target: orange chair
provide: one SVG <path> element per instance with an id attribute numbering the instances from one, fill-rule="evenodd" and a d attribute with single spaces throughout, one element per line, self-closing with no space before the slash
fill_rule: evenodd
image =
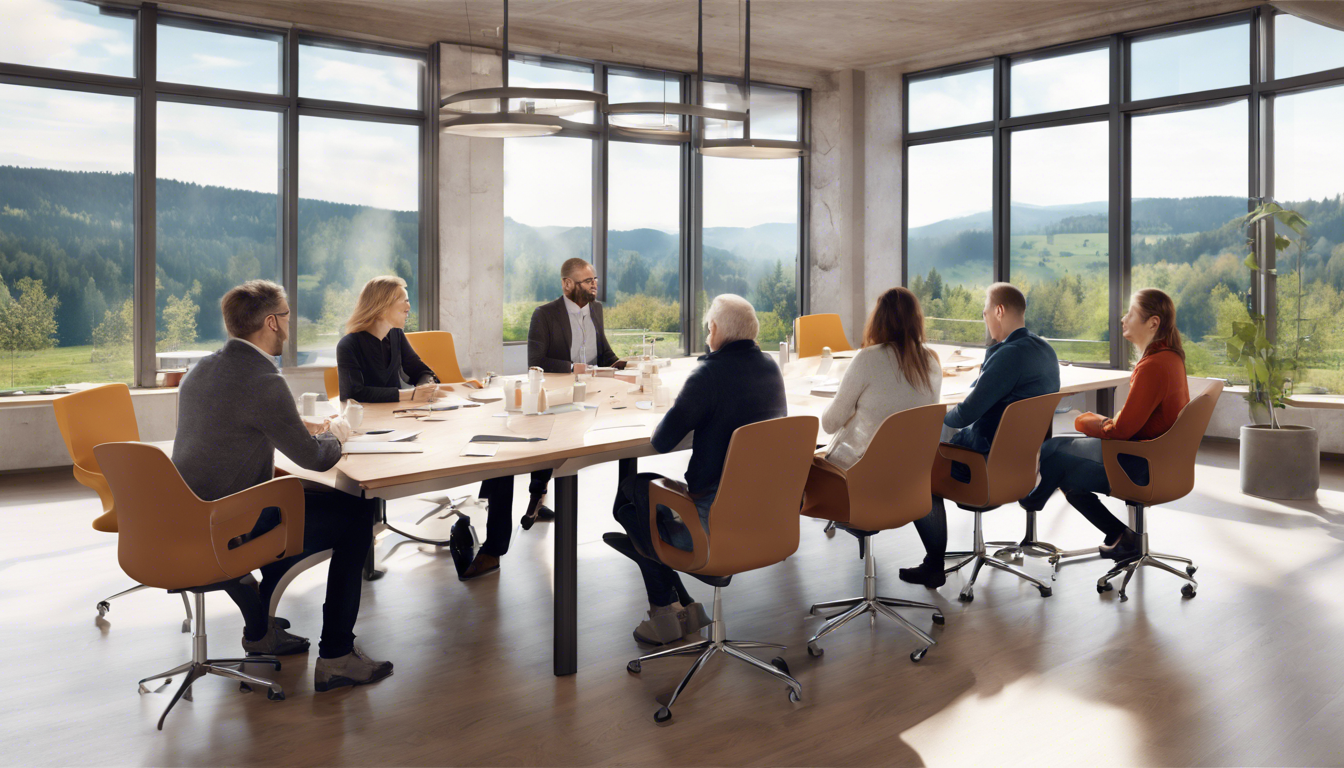
<path id="1" fill-rule="evenodd" d="M 660 478 L 649 486 L 649 520 L 655 552 L 651 554 L 670 567 L 714 586 L 711 639 L 643 655 L 627 664 L 628 672 L 639 674 L 643 662 L 664 657 L 694 655 L 698 657 L 664 706 L 655 713 L 655 722 L 666 723 L 671 717 L 670 709 L 693 676 L 710 657 L 720 652 L 745 662 L 787 683 L 790 701 L 800 701 L 801 686 L 789 673 L 786 662 L 778 657 L 767 663 L 745 652 L 749 648 L 785 648 L 778 644 L 727 640 L 722 611 L 721 589 L 729 584 L 733 575 L 782 562 L 797 550 L 799 539 L 798 511 L 815 446 L 819 423 L 815 416 L 794 416 L 758 422 L 738 428 L 730 441 L 719 488 L 709 514 L 710 533 L 703 528 L 694 502 L 677 483 Z M 694 546 L 689 552 L 664 543 L 656 529 L 657 506 L 667 506 L 679 516 L 689 531 Z"/>
<path id="2" fill-rule="evenodd" d="M 1103 593 L 1113 588 L 1109 582 L 1123 572 L 1124 576 L 1119 593 L 1120 601 L 1127 600 L 1126 588 L 1134 573 L 1141 567 L 1155 567 L 1183 579 L 1182 594 L 1189 599 L 1195 597 L 1198 585 L 1193 577 L 1197 568 L 1189 558 L 1150 552 L 1145 522 L 1145 507 L 1181 499 L 1193 489 L 1195 478 L 1195 463 L 1198 450 L 1223 387 L 1223 381 L 1211 380 L 1204 390 L 1184 407 L 1172 427 L 1160 437 L 1146 441 L 1103 440 L 1103 459 L 1110 488 L 1110 496 L 1124 501 L 1130 513 L 1133 529 L 1141 538 L 1141 555 L 1118 564 L 1097 581 L 1097 591 Z M 1118 464 L 1119 455 L 1137 456 L 1147 460 L 1150 473 L 1149 483 L 1144 486 L 1136 485 Z M 1184 574 L 1163 560 L 1171 560 L 1187 564 Z"/>
<path id="3" fill-rule="evenodd" d="M 140 693 L 149 692 L 145 683 L 184 674 L 184 679 L 157 723 L 160 730 L 167 715 L 180 698 L 190 698 L 190 686 L 204 675 L 217 675 L 268 689 L 268 699 L 283 700 L 285 692 L 277 683 L 242 672 L 243 663 L 264 663 L 280 670 L 280 662 L 273 656 L 250 656 L 246 658 L 208 659 L 203 594 L 222 582 L 240 579 L 266 564 L 303 551 L 304 499 L 302 482 L 294 477 L 281 477 L 213 502 L 202 501 L 190 490 L 167 455 L 154 446 L 133 442 L 103 443 L 93 449 L 118 504 L 120 524 L 118 558 L 122 569 L 139 583 L 195 596 L 196 612 L 191 661 L 140 681 Z M 263 511 L 272 508 L 279 511 L 280 525 L 254 538 L 249 535 Z"/>
<path id="4" fill-rule="evenodd" d="M 895 611 L 895 607 L 932 609 L 934 624 L 945 623 L 940 608 L 931 604 L 878 596 L 876 589 L 876 566 L 870 537 L 883 530 L 899 528 L 929 514 L 930 492 L 925 480 L 931 474 L 947 405 L 936 404 L 899 411 L 884 420 L 861 459 L 848 469 L 840 468 L 820 456 L 814 457 L 804 496 L 801 514 L 830 521 L 859 538 L 860 554 L 865 564 L 863 596 L 814 604 L 810 610 L 815 614 L 819 609 L 840 608 L 848 609 L 828 619 L 808 642 L 809 655 L 821 656 L 823 651 L 817 644 L 821 638 L 863 614 L 886 615 L 925 642 L 925 646 L 910 653 L 911 661 L 919 662 L 936 640 Z"/>
<path id="5" fill-rule="evenodd" d="M 406 333 L 406 338 L 416 353 L 435 373 L 441 383 L 450 384 L 466 381 L 459 368 L 452 333 L 444 331 L 425 331 L 421 332 Z"/>
<path id="6" fill-rule="evenodd" d="M 962 602 L 973 601 L 973 585 L 983 565 L 1012 573 L 1036 586 L 1043 598 L 1053 594 L 1049 585 L 1002 560 L 988 554 L 982 528 L 982 513 L 1019 500 L 1035 488 L 1039 450 L 1051 426 L 1055 409 L 1064 395 L 1055 393 L 1016 401 L 1005 409 L 988 455 L 946 443 L 941 444 L 932 471 L 933 493 L 974 513 L 974 550 L 967 552 L 946 553 L 949 557 L 966 556 L 963 561 L 945 570 L 950 573 L 973 563 L 971 576 L 958 597 Z M 971 474 L 969 482 L 962 482 L 950 477 L 952 461 L 968 465 Z"/>
<path id="7" fill-rule="evenodd" d="M 798 357 L 810 357 L 822 354 L 823 347 L 830 347 L 833 352 L 847 351 L 852 349 L 845 335 L 839 314 L 830 313 L 799 316 L 794 322 L 795 342 Z"/>
<path id="8" fill-rule="evenodd" d="M 102 502 L 103 514 L 93 521 L 95 531 L 118 533 L 118 516 L 112 493 L 94 454 L 94 446 L 108 442 L 139 441 L 139 433 L 129 389 L 126 384 L 108 384 L 59 397 L 52 402 L 57 424 L 72 462 L 74 478 L 81 484 L 95 491 Z M 111 600 L 149 588 L 142 583 L 99 601 L 96 608 L 101 619 L 111 610 Z M 186 612 L 182 632 L 190 632 L 192 613 L 190 604 L 184 595 L 182 599 Z"/>
<path id="9" fill-rule="evenodd" d="M 329 400 L 338 400 L 340 397 L 338 367 L 328 367 L 323 370 L 325 393 Z"/>

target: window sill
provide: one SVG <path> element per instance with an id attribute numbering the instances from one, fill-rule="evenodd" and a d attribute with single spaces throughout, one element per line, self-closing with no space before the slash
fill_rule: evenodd
<path id="1" fill-rule="evenodd" d="M 41 405 L 49 403 L 63 395 L 28 395 L 5 397 L 0 397 L 0 408 Z M 132 398 L 149 397 L 164 395 L 177 395 L 178 387 L 144 388 L 131 387 L 130 392 Z"/>

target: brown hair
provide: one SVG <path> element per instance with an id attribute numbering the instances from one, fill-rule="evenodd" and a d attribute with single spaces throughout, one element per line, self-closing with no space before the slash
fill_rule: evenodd
<path id="1" fill-rule="evenodd" d="M 1021 290 L 1009 283 L 1003 282 L 998 282 L 989 286 L 987 290 L 988 305 L 991 309 L 997 306 L 1003 306 L 1007 312 L 1024 317 L 1026 308 L 1026 298 Z"/>
<path id="2" fill-rule="evenodd" d="M 568 278 L 572 279 L 573 274 L 583 268 L 592 266 L 585 260 L 578 257 L 574 257 L 567 260 L 562 264 L 561 273 L 562 278 Z"/>
<path id="3" fill-rule="evenodd" d="M 1155 351 L 1155 345 L 1164 345 L 1174 351 L 1185 361 L 1185 356 L 1180 333 L 1177 326 L 1176 309 L 1174 302 L 1169 295 L 1159 289 L 1147 288 L 1133 293 L 1132 301 L 1146 320 L 1157 315 L 1159 319 L 1159 326 L 1145 353 L 1145 358 L 1149 352 Z"/>
<path id="4" fill-rule="evenodd" d="M 867 321 L 865 328 L 863 346 L 889 345 L 896 354 L 901 371 L 907 382 L 918 389 L 932 391 L 932 386 L 929 380 L 934 372 L 937 355 L 925 346 L 926 342 L 924 316 L 918 299 L 913 292 L 903 287 L 896 287 L 888 290 L 879 298 Z"/>
<path id="5" fill-rule="evenodd" d="M 222 298 L 220 304 L 225 326 L 230 336 L 236 338 L 245 338 L 261 330 L 267 316 L 274 314 L 286 297 L 283 287 L 273 282 L 264 280 L 250 280 L 228 291 Z"/>
<path id="6" fill-rule="evenodd" d="M 348 333 L 365 331 L 374 326 L 389 308 L 401 301 L 401 291 L 408 285 L 404 279 L 393 275 L 373 277 L 361 289 L 355 308 L 344 329 Z"/>

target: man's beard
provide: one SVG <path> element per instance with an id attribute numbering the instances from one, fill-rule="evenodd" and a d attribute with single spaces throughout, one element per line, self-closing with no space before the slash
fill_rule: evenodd
<path id="1" fill-rule="evenodd" d="M 580 308 L 591 302 L 592 298 L 580 285 L 576 284 L 572 290 L 565 295 Z"/>

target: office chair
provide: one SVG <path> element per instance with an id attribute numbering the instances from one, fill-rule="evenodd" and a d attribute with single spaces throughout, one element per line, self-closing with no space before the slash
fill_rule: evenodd
<path id="1" fill-rule="evenodd" d="M 974 599 L 973 586 L 984 564 L 1014 574 L 1036 586 L 1043 598 L 1053 594 L 1049 585 L 989 553 L 983 537 L 982 518 L 984 513 L 1025 497 L 1036 485 L 1037 459 L 1041 445 L 1050 429 L 1055 408 L 1063 397 L 1059 392 L 1013 402 L 1005 410 L 987 455 L 946 443 L 940 445 L 932 473 L 933 493 L 974 514 L 974 542 L 972 551 L 947 553 L 947 557 L 965 557 L 962 561 L 944 571 L 949 574 L 969 564 L 973 564 L 971 576 L 959 595 L 961 601 L 970 602 Z M 969 467 L 971 477 L 967 483 L 951 477 L 951 465 L 955 460 Z"/>
<path id="2" fill-rule="evenodd" d="M 95 491 L 102 502 L 103 514 L 92 522 L 94 530 L 111 533 L 118 533 L 118 514 L 113 496 L 93 451 L 94 446 L 106 442 L 139 441 L 139 433 L 129 389 L 126 384 L 107 384 L 56 398 L 53 402 L 55 418 L 73 465 L 73 475 L 80 484 Z M 100 600 L 95 607 L 101 619 L 111 610 L 111 601 L 150 588 L 142 583 Z M 186 614 L 181 631 L 185 633 L 191 631 L 192 611 L 190 603 L 184 594 L 182 598 Z"/>
<path id="3" fill-rule="evenodd" d="M 1184 580 L 1181 592 L 1185 598 L 1195 598 L 1198 585 L 1193 577 L 1197 568 L 1188 557 L 1150 552 L 1144 514 L 1148 507 L 1180 499 L 1193 489 L 1197 452 L 1223 388 L 1223 381 L 1211 380 L 1204 390 L 1184 407 L 1172 427 L 1161 436 L 1148 441 L 1103 440 L 1103 459 L 1112 497 L 1124 501 L 1130 513 L 1133 529 L 1141 539 L 1140 556 L 1118 563 L 1097 581 L 1098 594 L 1114 589 L 1110 581 L 1124 572 L 1119 594 L 1120 601 L 1127 600 L 1126 587 L 1134 574 L 1140 567 L 1153 567 L 1172 574 Z M 1120 455 L 1136 456 L 1147 460 L 1150 474 L 1149 483 L 1143 486 L 1135 484 L 1117 462 Z M 1185 562 L 1184 573 L 1164 561 Z"/>
<path id="4" fill-rule="evenodd" d="M 721 590 L 730 584 L 733 575 L 779 563 L 795 552 L 799 542 L 799 507 L 815 445 L 819 423 L 815 416 L 796 416 L 757 422 L 736 429 L 731 439 L 719 488 L 709 514 L 711 533 L 704 531 L 694 501 L 674 484 L 662 478 L 649 485 L 649 521 L 655 553 L 641 553 L 714 587 L 710 639 L 642 655 L 626 665 L 631 674 L 639 674 L 645 661 L 675 656 L 697 657 L 664 706 L 655 713 L 655 722 L 666 723 L 672 718 L 671 708 L 696 672 L 714 655 L 721 653 L 744 662 L 787 683 L 791 702 L 800 701 L 802 687 L 791 675 L 782 656 L 767 663 L 745 652 L 745 648 L 786 648 L 781 644 L 728 640 L 723 616 Z M 689 552 L 664 543 L 657 530 L 657 506 L 667 506 L 679 516 L 688 529 L 694 545 Z"/>
<path id="5" fill-rule="evenodd" d="M 441 383 L 450 384 L 465 382 L 458 363 L 453 336 L 449 331 L 424 331 L 405 334 L 407 340 L 416 353 L 429 368 L 433 370 Z"/>
<path id="6" fill-rule="evenodd" d="M 196 608 L 191 660 L 165 672 L 140 680 L 140 693 L 150 692 L 145 683 L 164 679 L 168 685 L 177 674 L 185 677 L 158 721 L 158 730 L 179 699 L 191 700 L 191 685 L 208 674 L 240 681 L 244 691 L 253 685 L 266 688 L 268 700 L 284 700 L 284 692 L 280 684 L 243 672 L 243 663 L 263 663 L 281 669 L 278 658 L 266 655 L 219 659 L 208 658 L 204 605 L 205 593 L 219 589 L 222 583 L 249 576 L 251 571 L 303 550 L 304 512 L 303 484 L 295 477 L 281 477 L 213 502 L 202 501 L 188 487 L 167 455 L 156 447 L 136 442 L 111 442 L 93 449 L 119 507 L 118 560 L 124 572 L 141 583 L 183 594 L 193 593 Z M 281 522 L 274 528 L 253 538 L 251 532 L 264 510 L 277 510 Z"/>
<path id="7" fill-rule="evenodd" d="M 925 642 L 923 647 L 909 654 L 912 661 L 919 662 L 936 640 L 893 610 L 898 607 L 931 609 L 935 625 L 945 623 L 939 607 L 929 604 L 877 595 L 875 558 L 870 537 L 884 530 L 899 528 L 929 514 L 931 492 L 925 479 L 930 477 L 947 405 L 935 404 L 894 413 L 883 421 L 861 459 L 848 469 L 838 467 L 820 456 L 814 457 L 804 494 L 801 514 L 832 521 L 859 539 L 860 556 L 865 563 L 863 596 L 814 604 L 809 611 L 814 614 L 820 609 L 839 608 L 847 609 L 829 618 L 808 642 L 809 655 L 822 656 L 818 640 L 850 621 L 866 614 L 885 615 Z"/>
<path id="8" fill-rule="evenodd" d="M 840 315 L 831 313 L 798 316 L 794 322 L 795 340 L 798 357 L 810 357 L 822 354 L 822 348 L 828 346 L 834 351 L 847 351 L 852 349 L 844 333 Z"/>

